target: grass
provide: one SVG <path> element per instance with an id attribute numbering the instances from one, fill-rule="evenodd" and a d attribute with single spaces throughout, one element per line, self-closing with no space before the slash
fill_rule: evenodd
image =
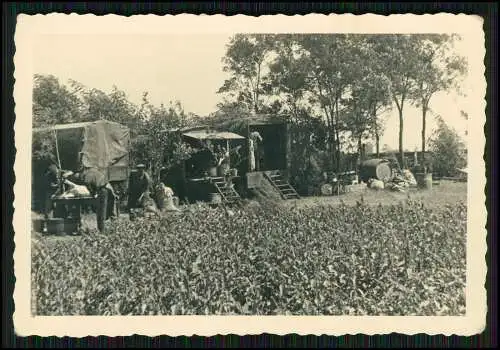
<path id="1" fill-rule="evenodd" d="M 85 233 L 80 236 L 42 236 L 35 232 L 32 236 L 32 274 L 37 313 L 47 315 L 155 315 L 159 314 L 342 315 L 464 315 L 465 309 L 466 183 L 443 182 L 430 191 L 421 191 L 408 194 L 366 191 L 360 204 L 361 193 L 352 193 L 339 197 L 304 198 L 296 203 L 286 201 L 277 206 L 270 202 L 250 206 L 230 217 L 223 210 L 199 206 L 186 207 L 183 213 L 158 219 L 130 221 L 124 216 L 107 223 L 108 233 L 103 235 L 96 232 L 94 216 L 84 216 Z"/>
<path id="2" fill-rule="evenodd" d="M 312 197 L 305 197 L 298 200 L 279 201 L 278 203 L 283 206 L 304 208 L 327 205 L 332 206 L 338 206 L 344 203 L 347 205 L 354 205 L 362 199 L 368 204 L 373 205 L 390 205 L 403 202 L 408 198 L 423 201 L 427 206 L 434 207 L 440 207 L 449 204 L 453 204 L 462 201 L 467 202 L 467 183 L 443 180 L 441 180 L 438 185 L 433 186 L 432 190 L 420 190 L 412 189 L 407 193 L 392 192 L 387 190 L 381 191 L 376 191 L 368 189 L 362 192 L 354 192 L 336 196 Z M 82 227 L 84 231 L 93 230 L 97 228 L 97 223 L 94 214 L 86 214 L 82 216 Z M 45 236 L 44 239 L 58 240 L 65 239 L 67 236 L 52 236 Z M 32 219 L 41 219 L 42 215 L 32 211 Z M 118 221 L 128 220 L 128 215 L 122 212 Z M 42 237 L 39 233 L 33 232 L 34 237 L 38 238 Z M 110 226 L 109 221 L 105 225 Z M 70 239 L 76 239 L 73 235 Z"/>
<path id="3" fill-rule="evenodd" d="M 290 206 L 307 207 L 312 207 L 320 205 L 327 205 L 338 206 L 343 202 L 347 205 L 355 205 L 362 197 L 366 203 L 372 205 L 391 205 L 396 203 L 403 202 L 408 198 L 415 200 L 423 201 L 427 206 L 434 207 L 440 207 L 449 204 L 453 204 L 462 201 L 466 202 L 467 198 L 467 183 L 442 180 L 430 190 L 426 190 L 410 189 L 407 193 L 403 193 L 386 190 L 378 191 L 367 189 L 362 192 L 353 192 L 344 194 L 337 196 L 311 197 L 305 197 L 298 200 L 290 200 L 285 203 Z"/>

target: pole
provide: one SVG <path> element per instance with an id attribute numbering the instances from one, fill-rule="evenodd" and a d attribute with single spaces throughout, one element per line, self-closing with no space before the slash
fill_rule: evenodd
<path id="1" fill-rule="evenodd" d="M 64 186 L 61 175 L 60 171 L 62 171 L 61 163 L 60 158 L 58 147 L 58 143 L 56 130 L 54 128 L 53 131 L 55 140 L 56 154 L 58 163 L 59 171 L 60 176 L 58 176 L 59 180 L 59 189 L 60 193 L 63 193 L 64 191 Z"/>
<path id="2" fill-rule="evenodd" d="M 254 170 L 251 167 L 251 162 L 250 157 L 251 159 L 250 150 L 250 128 L 249 121 L 246 122 L 246 126 L 247 140 L 246 139 L 247 147 L 247 163 L 248 171 L 251 172 Z"/>
<path id="3" fill-rule="evenodd" d="M 55 128 L 53 131 L 55 140 L 56 150 L 56 154 L 59 168 L 61 169 L 61 165 L 59 152 L 58 147 L 57 134 Z"/>

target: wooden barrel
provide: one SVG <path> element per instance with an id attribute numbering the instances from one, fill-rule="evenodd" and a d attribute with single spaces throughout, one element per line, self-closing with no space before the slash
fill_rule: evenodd
<path id="1" fill-rule="evenodd" d="M 391 178 L 392 172 L 389 162 L 383 159 L 371 159 L 362 163 L 360 169 L 360 177 L 362 181 L 367 182 L 371 178 L 383 181 L 385 182 Z"/>
<path id="2" fill-rule="evenodd" d="M 416 173 L 415 176 L 418 186 L 419 187 L 423 189 L 431 190 L 433 185 L 433 180 L 432 173 Z"/>

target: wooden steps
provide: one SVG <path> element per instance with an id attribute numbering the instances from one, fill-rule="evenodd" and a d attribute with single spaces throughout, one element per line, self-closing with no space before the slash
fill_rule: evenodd
<path id="1" fill-rule="evenodd" d="M 296 191 L 284 178 L 281 173 L 277 172 L 277 173 L 271 175 L 265 172 L 264 175 L 267 179 L 280 194 L 282 199 L 286 200 L 291 199 L 299 199 L 300 197 Z"/>
<path id="2" fill-rule="evenodd" d="M 239 194 L 234 188 L 233 186 L 228 186 L 223 177 L 215 177 L 211 179 L 211 180 L 217 191 L 221 197 L 222 202 L 225 204 L 235 204 L 240 202 L 241 198 Z"/>

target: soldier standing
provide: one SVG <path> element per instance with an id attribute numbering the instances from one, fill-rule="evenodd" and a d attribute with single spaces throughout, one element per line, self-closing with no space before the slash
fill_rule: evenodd
<path id="1" fill-rule="evenodd" d="M 133 209 L 140 208 L 141 206 L 141 200 L 143 196 L 149 196 L 151 189 L 152 185 L 152 181 L 148 173 L 146 173 L 144 164 L 140 164 L 136 166 L 136 172 L 130 175 L 128 190 L 128 207 L 129 213 L 131 220 L 133 217 Z"/>
<path id="2" fill-rule="evenodd" d="M 97 199 L 96 213 L 97 221 L 97 225 L 100 232 L 104 232 L 104 221 L 115 214 L 113 209 L 115 205 L 115 195 L 112 187 L 107 180 L 105 175 L 102 172 L 95 168 L 90 167 L 84 169 L 82 172 L 75 174 L 73 178 L 76 183 L 86 186 L 93 197 Z"/>
<path id="3" fill-rule="evenodd" d="M 61 172 L 54 157 L 49 157 L 48 160 L 49 164 L 44 174 L 44 200 L 43 213 L 45 221 L 49 219 L 49 217 L 53 210 L 52 198 L 60 191 L 61 187 Z M 47 232 L 47 228 L 44 224 L 43 232 Z"/>
<path id="4" fill-rule="evenodd" d="M 262 157 L 262 151 L 260 148 L 260 144 L 263 140 L 261 136 L 258 132 L 253 132 L 250 134 L 249 141 L 249 149 L 250 165 L 251 171 L 259 171 L 261 167 Z"/>

